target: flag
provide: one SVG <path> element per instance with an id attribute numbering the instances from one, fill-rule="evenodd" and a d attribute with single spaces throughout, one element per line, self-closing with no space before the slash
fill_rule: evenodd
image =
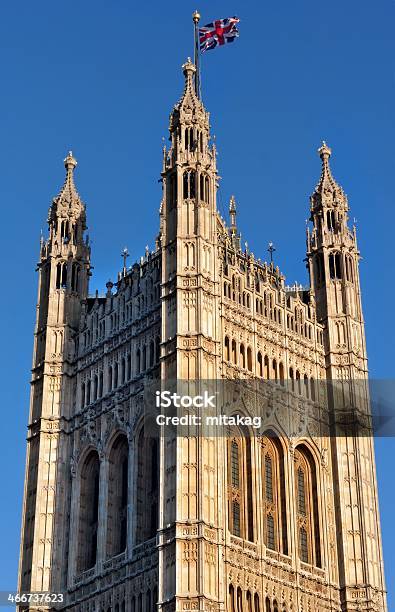
<path id="1" fill-rule="evenodd" d="M 239 32 L 236 25 L 239 23 L 239 18 L 235 17 L 231 17 L 215 21 L 206 25 L 206 26 L 199 28 L 199 39 L 201 52 L 213 49 L 218 45 L 222 45 L 233 42 L 235 38 L 239 36 Z"/>

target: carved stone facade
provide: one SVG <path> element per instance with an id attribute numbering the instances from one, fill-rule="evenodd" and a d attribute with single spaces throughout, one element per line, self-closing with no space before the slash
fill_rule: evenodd
<path id="1" fill-rule="evenodd" d="M 230 203 L 230 224 L 226 223 L 215 208 L 218 182 L 215 145 L 210 144 L 209 116 L 195 92 L 193 63 L 184 64 L 185 90 L 170 117 L 170 148 L 163 151 L 160 227 L 155 247 L 130 268 L 125 265 L 114 286 L 110 281 L 105 296 L 89 296 L 90 246 L 85 236 L 85 208 L 74 186 L 75 160 L 70 152 L 66 160 L 66 182 L 49 210 L 49 238 L 41 243 L 37 318 L 35 334 L 19 582 L 20 591 L 65 593 L 64 610 L 134 612 L 194 610 L 241 612 L 385 611 L 386 605 L 372 436 L 354 435 L 349 418 L 368 417 L 367 362 L 360 292 L 356 232 L 348 228 L 348 202 L 329 167 L 330 150 L 325 143 L 319 150 L 323 172 L 311 198 L 311 228 L 307 232 L 307 263 L 310 287 L 287 287 L 279 268 L 258 259 L 240 245 L 234 197 Z M 222 436 L 172 435 L 153 437 L 144 432 L 144 395 L 151 382 L 219 380 L 272 381 L 260 408 L 248 391 L 239 410 L 253 416 L 263 405 L 270 432 L 255 436 L 236 428 Z M 332 392 L 320 384 L 336 380 Z M 334 404 L 340 417 L 333 419 Z"/>

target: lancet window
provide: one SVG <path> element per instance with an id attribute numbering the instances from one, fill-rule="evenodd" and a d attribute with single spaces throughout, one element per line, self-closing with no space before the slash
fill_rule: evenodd
<path id="1" fill-rule="evenodd" d="M 297 525 L 298 553 L 301 561 L 312 565 L 321 566 L 320 538 L 316 471 L 315 462 L 309 450 L 303 446 L 298 446 L 295 451 L 294 458 L 295 480 L 295 498 Z"/>
<path id="2" fill-rule="evenodd" d="M 228 441 L 228 506 L 229 528 L 230 532 L 236 536 L 253 542 L 254 533 L 253 522 L 252 489 L 251 452 L 251 443 L 248 433 L 235 428 L 231 436 Z"/>
<path id="3" fill-rule="evenodd" d="M 284 458 L 281 444 L 277 438 L 269 436 L 264 436 L 261 440 L 262 484 L 263 489 L 262 493 L 264 518 L 263 522 L 264 530 L 264 538 L 265 544 L 269 549 L 288 554 L 288 540 L 287 535 L 285 489 Z"/>

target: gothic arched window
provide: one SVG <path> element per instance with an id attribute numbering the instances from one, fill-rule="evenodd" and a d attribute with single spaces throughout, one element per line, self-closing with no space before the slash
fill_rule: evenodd
<path id="1" fill-rule="evenodd" d="M 298 551 L 300 560 L 311 565 L 321 566 L 320 537 L 318 508 L 317 489 L 316 469 L 314 460 L 309 450 L 303 446 L 298 446 L 295 450 L 294 459 L 295 481 L 295 497 L 297 524 Z"/>
<path id="2" fill-rule="evenodd" d="M 92 450 L 86 458 L 81 471 L 80 482 L 80 502 L 79 511 L 77 572 L 83 572 L 95 566 L 96 562 L 97 554 L 98 517 L 99 499 L 99 484 L 100 464 L 97 452 Z"/>
<path id="3" fill-rule="evenodd" d="M 137 453 L 137 506 L 136 529 L 136 542 L 140 543 L 155 536 L 158 525 L 158 498 L 159 466 L 158 443 L 157 438 L 149 437 L 144 435 L 144 427 L 142 427 L 138 436 Z"/>
<path id="4" fill-rule="evenodd" d="M 252 354 L 251 347 L 247 347 L 247 369 L 250 371 L 252 371 Z"/>
<path id="5" fill-rule="evenodd" d="M 246 366 L 246 360 L 245 349 L 244 344 L 241 344 L 240 347 L 240 367 L 244 369 Z"/>
<path id="6" fill-rule="evenodd" d="M 342 278 L 341 254 L 340 252 L 339 252 L 334 252 L 329 254 L 329 265 L 330 275 L 331 279 L 338 280 Z"/>
<path id="7" fill-rule="evenodd" d="M 269 549 L 288 554 L 288 548 L 287 527 L 286 518 L 287 514 L 285 496 L 285 488 L 284 457 L 281 445 L 277 438 L 269 436 L 264 436 L 261 441 L 262 473 L 262 484 L 263 490 L 262 494 L 264 515 L 264 519 L 263 523 L 265 544 Z"/>
<path id="8" fill-rule="evenodd" d="M 231 346 L 232 348 L 232 360 L 234 364 L 237 364 L 237 355 L 236 342 L 233 338 Z"/>
<path id="9" fill-rule="evenodd" d="M 351 257 L 347 255 L 345 260 L 346 264 L 346 275 L 347 281 L 352 282 L 353 282 L 353 262 Z"/>
<path id="10" fill-rule="evenodd" d="M 253 521 L 252 493 L 251 447 L 250 437 L 248 433 L 235 428 L 234 433 L 228 440 L 228 506 L 229 528 L 230 532 L 239 537 L 252 541 L 254 536 Z"/>
<path id="11" fill-rule="evenodd" d="M 119 554 L 126 549 L 127 533 L 127 516 L 128 494 L 128 442 L 125 435 L 119 435 L 116 439 L 111 449 L 109 456 L 108 502 L 107 517 L 107 557 Z"/>
<path id="12" fill-rule="evenodd" d="M 193 151 L 194 147 L 193 129 L 192 127 L 189 127 L 185 128 L 185 138 L 184 136 L 185 149 L 189 151 Z"/>
<path id="13" fill-rule="evenodd" d="M 257 356 L 258 368 L 258 375 L 261 377 L 263 377 L 263 364 L 262 353 L 260 352 L 259 351 Z"/>
<path id="14" fill-rule="evenodd" d="M 183 177 L 183 195 L 184 199 L 191 199 L 195 197 L 196 191 L 196 176 L 195 171 L 191 170 L 185 170 Z"/>
<path id="15" fill-rule="evenodd" d="M 225 360 L 229 361 L 230 359 L 230 341 L 228 336 L 225 336 L 225 352 L 224 356 Z"/>

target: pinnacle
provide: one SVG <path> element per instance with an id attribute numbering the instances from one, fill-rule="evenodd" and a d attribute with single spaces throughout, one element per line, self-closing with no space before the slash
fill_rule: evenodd
<path id="1" fill-rule="evenodd" d="M 326 143 L 324 139 L 321 146 L 318 150 L 319 155 L 323 160 L 325 159 L 329 159 L 330 155 L 331 157 L 332 150 Z"/>
<path id="2" fill-rule="evenodd" d="M 65 167 L 68 171 L 72 171 L 77 165 L 77 161 L 73 156 L 73 155 L 72 151 L 69 151 L 69 152 L 65 159 L 64 158 L 64 163 Z"/>

